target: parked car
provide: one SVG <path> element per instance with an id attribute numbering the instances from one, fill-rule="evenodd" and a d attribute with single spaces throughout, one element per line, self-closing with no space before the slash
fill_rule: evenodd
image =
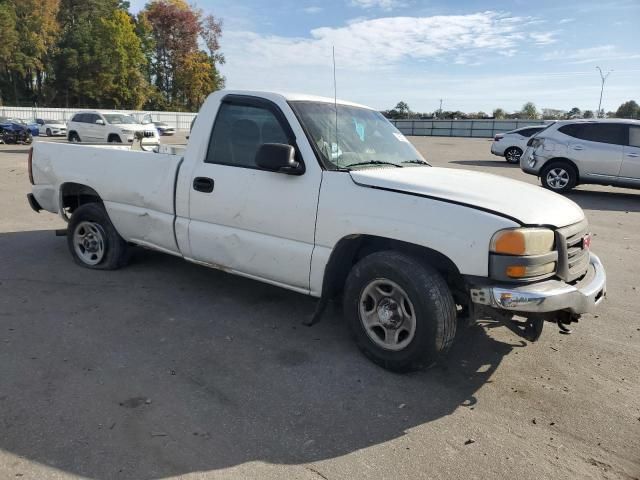
<path id="1" fill-rule="evenodd" d="M 170 136 L 175 134 L 175 128 L 171 126 L 165 122 L 156 121 L 151 123 L 157 128 L 159 135 L 164 136 Z"/>
<path id="2" fill-rule="evenodd" d="M 36 121 L 34 119 L 26 121 L 22 120 L 19 120 L 23 125 L 27 127 L 27 129 L 31 132 L 32 136 L 39 136 L 39 126 Z"/>
<path id="3" fill-rule="evenodd" d="M 440 358 L 453 343 L 458 326 L 489 314 L 534 341 L 539 335 L 545 319 L 562 326 L 595 309 L 605 296 L 606 276 L 601 262 L 590 250 L 589 227 L 583 211 L 571 200 L 526 183 L 480 172 L 431 167 L 405 137 L 378 112 L 366 107 L 329 98 L 259 92 L 219 91 L 210 95 L 200 111 L 185 151 L 178 155 L 43 142 L 36 143 L 28 160 L 32 193 L 27 196 L 32 209 L 57 213 L 68 220 L 67 243 L 74 261 L 83 267 L 100 270 L 121 268 L 128 262 L 130 245 L 138 245 L 179 256 L 184 259 L 320 298 L 311 323 L 317 320 L 329 300 L 342 297 L 345 318 L 359 347 L 370 359 L 391 370 L 406 370 L 428 365 Z M 516 325 L 510 319 L 515 313 L 528 319 Z"/>
<path id="4" fill-rule="evenodd" d="M 23 120 L 6 117 L 0 117 L 0 143 L 9 144 L 31 144 L 33 135 Z"/>
<path id="5" fill-rule="evenodd" d="M 153 121 L 152 115 L 147 113 L 142 115 L 143 116 L 138 116 L 141 124 L 148 125 L 153 125 L 158 131 L 159 135 L 164 136 L 162 135 L 167 135 L 167 136 L 175 134 L 175 128 L 169 125 L 168 123 L 160 121 Z"/>
<path id="6" fill-rule="evenodd" d="M 67 131 L 67 127 L 65 122 L 61 120 L 54 120 L 38 118 L 34 121 L 38 124 L 39 130 L 39 134 L 49 136 L 66 136 Z"/>
<path id="7" fill-rule="evenodd" d="M 530 126 L 520 128 L 503 133 L 495 135 L 494 140 L 491 146 L 491 153 L 505 158 L 507 162 L 515 164 L 519 163 L 520 158 L 526 147 L 527 142 L 530 137 L 538 133 L 544 129 L 546 125 Z"/>
<path id="8" fill-rule="evenodd" d="M 135 138 L 136 132 L 139 132 L 146 137 L 153 138 L 159 141 L 158 133 L 156 129 L 147 125 L 140 124 L 132 115 L 125 113 L 110 111 L 106 112 L 94 111 L 76 113 L 67 125 L 67 137 L 70 142 L 97 142 L 120 143 L 127 142 L 132 143 Z"/>
<path id="9" fill-rule="evenodd" d="M 640 188 L 640 121 L 620 119 L 600 119 L 598 120 L 577 120 L 557 122 L 528 141 L 526 150 L 520 161 L 520 167 L 526 173 L 538 176 L 544 187 L 559 193 L 567 192 L 579 184 L 596 184 L 620 186 L 630 188 Z"/>

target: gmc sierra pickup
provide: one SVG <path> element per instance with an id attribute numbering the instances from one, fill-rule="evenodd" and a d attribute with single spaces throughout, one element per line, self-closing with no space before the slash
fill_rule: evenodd
<path id="1" fill-rule="evenodd" d="M 595 307 L 605 297 L 605 273 L 601 262 L 590 250 L 591 237 L 583 211 L 574 202 L 536 186 L 484 173 L 431 167 L 405 137 L 375 110 L 348 102 L 310 96 L 241 91 L 221 91 L 210 95 L 199 113 L 184 154 L 138 152 L 120 148 L 37 142 L 28 157 L 32 193 L 27 197 L 33 209 L 58 213 L 69 223 L 66 233 L 70 253 L 78 264 L 91 269 L 115 269 L 125 265 L 132 245 L 155 249 L 200 264 L 269 283 L 319 298 L 318 309 L 310 323 L 318 319 L 328 300 L 342 297 L 345 318 L 360 349 L 375 362 L 391 370 L 408 370 L 431 364 L 450 348 L 458 327 L 483 315 L 491 315 L 532 341 L 539 336 L 544 320 L 557 322 L 561 329 Z"/>

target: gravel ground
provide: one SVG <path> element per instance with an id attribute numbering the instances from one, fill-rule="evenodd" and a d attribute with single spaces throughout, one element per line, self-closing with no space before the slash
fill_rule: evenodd
<path id="1" fill-rule="evenodd" d="M 51 232 L 64 225 L 55 215 L 31 212 L 23 196 L 29 191 L 25 147 L 0 146 L 0 479 L 154 479 L 158 478 L 369 479 L 463 478 L 468 479 L 636 479 L 640 477 L 640 275 L 640 191 L 583 186 L 569 196 L 586 210 L 594 235 L 593 249 L 601 256 L 608 273 L 608 298 L 596 315 L 585 316 L 570 336 L 559 335 L 555 326 L 547 323 L 540 341 L 531 345 L 490 321 L 464 331 L 445 362 L 427 371 L 406 375 L 395 375 L 370 364 L 355 348 L 337 311 L 329 311 L 320 324 L 308 329 L 300 324 L 314 309 L 310 298 L 140 249 L 129 268 L 113 272 L 94 272 L 75 266 L 62 239 Z M 487 139 L 411 138 L 433 165 L 481 170 L 534 183 L 538 181 L 490 154 Z"/>

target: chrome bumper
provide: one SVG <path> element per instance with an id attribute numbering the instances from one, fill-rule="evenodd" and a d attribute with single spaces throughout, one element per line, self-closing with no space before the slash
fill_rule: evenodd
<path id="1" fill-rule="evenodd" d="M 485 305 L 499 309 L 517 312 L 536 313 L 545 313 L 559 311 L 569 311 L 575 314 L 591 313 L 606 296 L 606 274 L 602 263 L 595 254 L 590 253 L 589 266 L 586 275 L 573 286 L 560 280 L 550 280 L 528 285 L 516 286 L 494 285 L 483 285 L 471 288 L 471 298 L 474 303 Z"/>

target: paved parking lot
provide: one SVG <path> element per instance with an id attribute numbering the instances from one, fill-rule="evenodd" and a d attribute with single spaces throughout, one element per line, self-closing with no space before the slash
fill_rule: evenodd
<path id="1" fill-rule="evenodd" d="M 64 225 L 55 215 L 31 212 L 24 197 L 29 190 L 25 147 L 0 145 L 0 479 L 88 478 L 101 479 L 211 478 L 336 479 L 376 478 L 555 479 L 596 478 L 632 480 L 640 476 L 640 191 L 583 186 L 569 196 L 585 209 L 595 235 L 593 247 L 608 268 L 608 299 L 597 314 L 586 316 L 569 336 L 562 336 L 548 323 L 539 342 L 528 344 L 490 321 L 463 331 L 447 361 L 425 372 L 397 376 L 367 362 L 353 345 L 337 310 L 330 310 L 319 325 L 309 328 L 300 324 L 314 309 L 314 301 L 303 296 L 181 261 L 158 253 L 138 249 L 129 268 L 112 272 L 89 271 L 73 264 L 63 237 L 54 237 L 53 230 Z M 489 153 L 489 140 L 425 137 L 411 139 L 433 165 L 480 170 L 536 183 L 535 179 Z"/>

